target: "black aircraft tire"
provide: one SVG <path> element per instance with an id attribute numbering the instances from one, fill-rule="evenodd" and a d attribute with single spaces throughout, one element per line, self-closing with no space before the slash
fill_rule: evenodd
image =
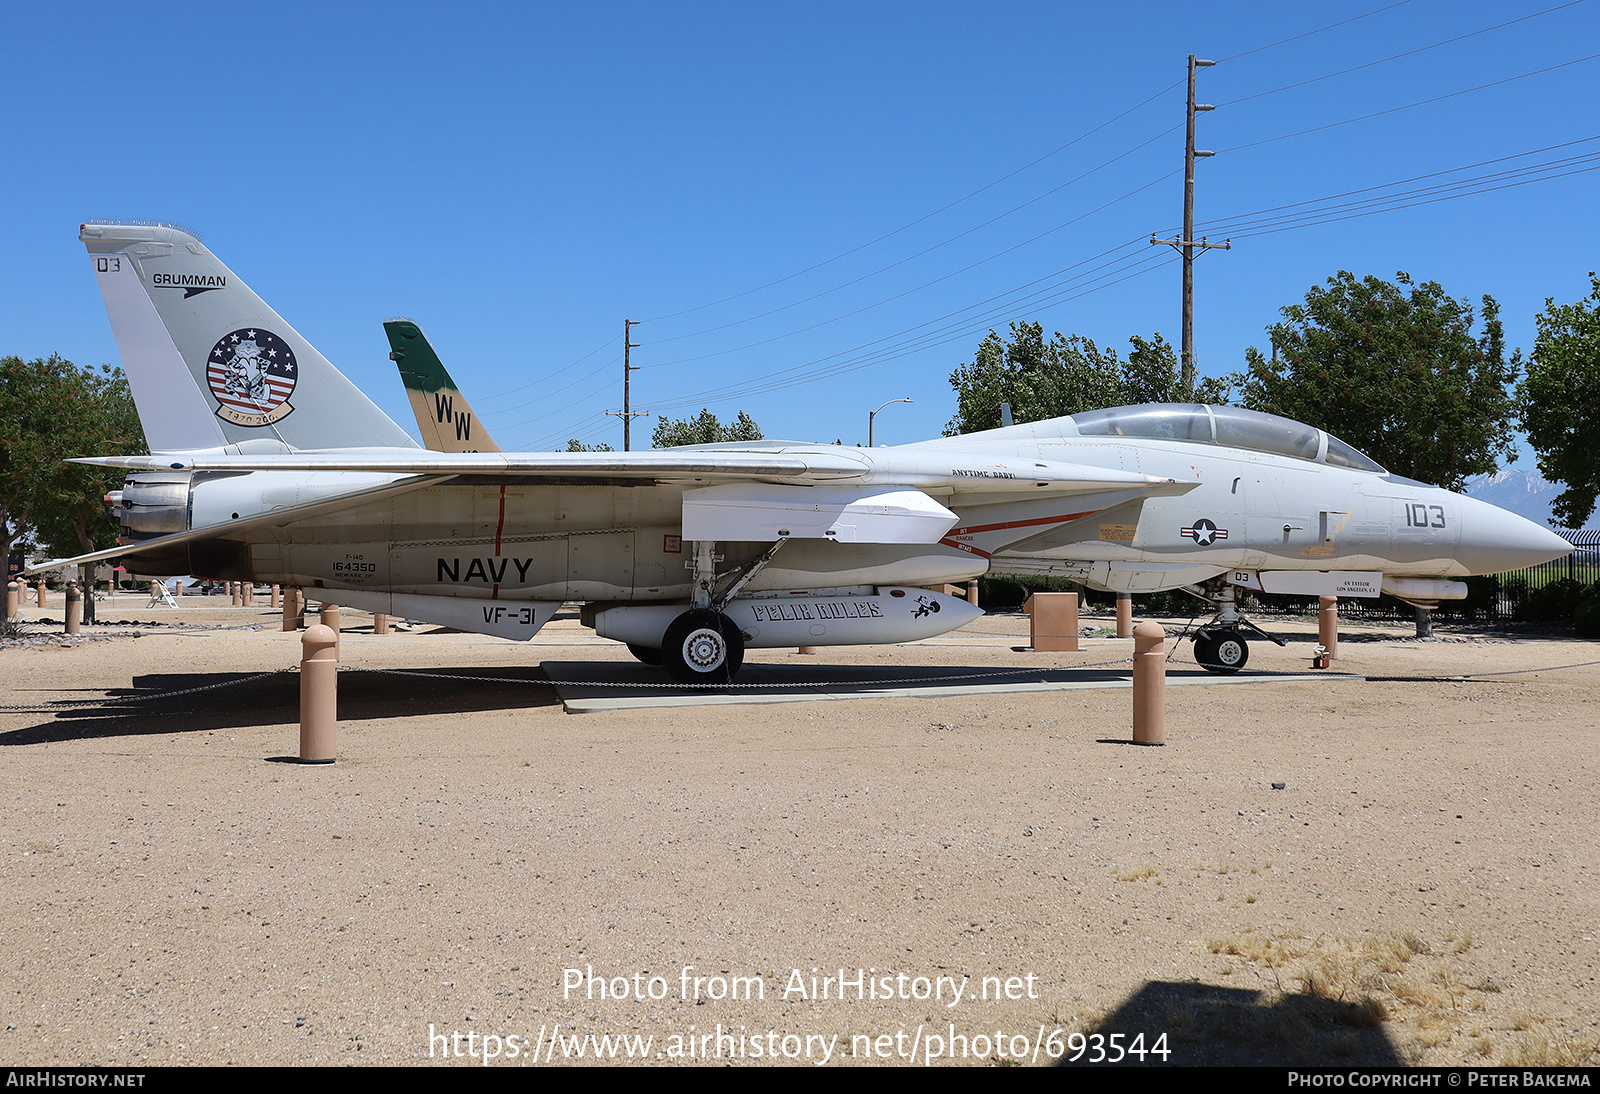
<path id="1" fill-rule="evenodd" d="M 678 616 L 668 627 L 663 638 L 662 663 L 676 682 L 683 684 L 725 684 L 731 682 L 742 666 L 744 651 L 743 637 L 735 623 L 725 615 L 708 609 L 691 609 Z"/>
<path id="2" fill-rule="evenodd" d="M 637 645 L 629 643 L 627 647 L 629 651 L 636 659 L 645 664 L 660 667 L 663 663 L 663 654 L 661 649 Z"/>
<path id="3" fill-rule="evenodd" d="M 1209 671 L 1222 674 L 1236 673 L 1246 665 L 1249 655 L 1248 644 L 1243 636 L 1234 631 L 1204 631 L 1195 638 L 1195 659 L 1200 666 Z"/>

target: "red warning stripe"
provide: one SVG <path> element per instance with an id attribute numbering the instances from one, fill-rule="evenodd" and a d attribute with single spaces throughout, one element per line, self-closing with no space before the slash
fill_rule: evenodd
<path id="1" fill-rule="evenodd" d="M 970 545 L 955 541 L 952 537 L 960 535 L 970 535 L 993 531 L 1070 522 L 1103 510 L 1090 510 L 1077 513 L 1030 519 L 959 527 L 952 530 L 938 543 L 987 558 L 992 557 L 992 553 Z"/>

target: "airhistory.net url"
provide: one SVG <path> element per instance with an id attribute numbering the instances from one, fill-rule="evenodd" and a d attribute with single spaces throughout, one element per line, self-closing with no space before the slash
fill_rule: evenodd
<path id="1" fill-rule="evenodd" d="M 875 1035 L 857 1034 L 845 1039 L 838 1034 L 752 1033 L 742 1026 L 736 1030 L 721 1026 L 666 1035 L 563 1033 L 559 1025 L 544 1024 L 534 1037 L 439 1030 L 429 1023 L 429 1059 L 469 1059 L 482 1064 L 536 1066 L 562 1061 L 737 1060 L 787 1060 L 823 1066 L 838 1060 L 877 1060 L 930 1065 L 938 1061 L 1002 1059 L 1021 1063 L 1054 1062 L 1070 1052 L 1066 1031 L 1040 1026 L 1033 1034 L 1010 1034 L 1001 1030 L 971 1034 L 958 1032 L 953 1024 L 936 1033 L 924 1026 Z"/>

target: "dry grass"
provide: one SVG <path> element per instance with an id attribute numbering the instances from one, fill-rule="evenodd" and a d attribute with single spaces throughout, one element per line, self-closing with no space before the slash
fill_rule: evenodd
<path id="1" fill-rule="evenodd" d="M 1593 1041 L 1581 1041 L 1559 1035 L 1553 1037 L 1530 1032 L 1503 1051 L 1499 1063 L 1509 1067 L 1591 1067 L 1600 1065 L 1600 1045 Z"/>
<path id="2" fill-rule="evenodd" d="M 1298 1037 L 1309 1058 L 1349 1058 L 1369 1049 L 1351 1030 L 1382 1026 L 1395 1052 L 1411 1063 L 1443 1064 L 1493 1060 L 1509 1066 L 1577 1066 L 1600 1062 L 1597 1044 L 1550 1030 L 1547 1022 L 1522 1010 L 1502 1014 L 1496 1021 L 1485 1011 L 1500 987 L 1478 973 L 1470 980 L 1455 960 L 1474 946 L 1470 935 L 1451 935 L 1435 945 L 1411 930 L 1354 939 L 1251 932 L 1209 940 L 1206 949 L 1219 956 L 1237 960 L 1223 963 L 1217 972 L 1236 981 L 1239 973 L 1254 969 L 1266 987 L 1263 1010 L 1282 1012 L 1278 1018 L 1250 1022 L 1235 1016 L 1232 1032 L 1255 1036 L 1267 1032 L 1262 1023 L 1273 1025 L 1273 1033 Z M 1231 1035 L 1226 1023 L 1212 1034 Z"/>
<path id="3" fill-rule="evenodd" d="M 1154 866 L 1146 866 L 1141 868 L 1124 872 L 1119 872 L 1117 876 L 1120 881 L 1137 881 L 1155 879 L 1159 880 L 1159 872 Z"/>

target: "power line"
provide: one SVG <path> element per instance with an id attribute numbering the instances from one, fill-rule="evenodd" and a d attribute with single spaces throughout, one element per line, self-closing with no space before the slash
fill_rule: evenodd
<path id="1" fill-rule="evenodd" d="M 964 273 L 1053 234 L 1096 213 L 1123 201 L 1172 177 L 1179 172 L 1172 171 L 1153 179 L 1140 186 L 1056 226 L 968 265 L 923 284 L 846 313 L 813 324 L 741 346 L 655 364 L 644 367 L 655 368 L 694 362 L 755 348 L 817 329 L 883 305 Z"/>
<path id="2" fill-rule="evenodd" d="M 1283 218 L 1281 223 L 1264 222 L 1250 230 L 1241 230 L 1234 233 L 1237 238 L 1247 238 L 1421 206 L 1550 180 L 1600 169 L 1600 152 L 1554 164 L 1535 166 L 1515 172 L 1505 172 L 1419 192 L 1409 201 L 1376 199 L 1369 202 L 1347 204 L 1307 213 L 1296 219 Z M 1511 176 L 1539 171 L 1538 177 L 1524 178 Z M 1552 170 L 1556 166 L 1568 168 L 1560 171 Z M 1451 189 L 1461 189 L 1456 193 L 1443 192 Z"/>
<path id="3" fill-rule="evenodd" d="M 659 405 L 667 409 L 714 396 L 717 402 L 811 382 L 897 358 L 919 350 L 952 341 L 991 326 L 995 319 L 1016 313 L 1022 306 L 1039 307 L 1074 299 L 1158 268 L 1176 259 L 1165 255 L 1152 256 L 1142 248 L 1142 239 L 1126 242 L 1110 252 L 1133 249 L 1133 253 L 1112 261 L 980 315 L 935 327 L 942 319 L 975 310 L 974 305 L 847 350 L 773 372 L 753 380 L 674 397 Z M 930 327 L 935 328 L 886 346 L 879 345 Z M 1103 269 L 1096 279 L 1087 276 Z"/>
<path id="4" fill-rule="evenodd" d="M 1046 153 L 974 190 L 880 236 L 790 274 L 758 286 L 703 304 L 648 318 L 643 322 L 652 323 L 704 310 L 766 290 L 829 265 L 896 236 L 923 222 L 971 199 L 1070 148 L 1105 128 L 1127 117 L 1183 84 L 1178 81 L 1165 87 L 1118 114 Z M 1229 56 L 1223 60 L 1232 60 L 1262 52 L 1334 29 L 1408 4 L 1413 0 L 1397 0 L 1397 2 L 1287 38 Z"/>
<path id="5" fill-rule="evenodd" d="M 1343 26 L 1406 5 L 1413 0 L 1398 0 L 1396 2 L 1353 17 L 1271 43 L 1222 58 L 1220 63 L 1234 60 L 1271 49 Z"/>
<path id="6" fill-rule="evenodd" d="M 1379 111 L 1278 136 L 1240 144 L 1219 150 L 1219 154 L 1237 151 L 1302 136 L 1423 106 L 1554 71 L 1596 59 L 1600 52 L 1569 61 L 1519 74 L 1515 76 L 1478 85 L 1462 90 Z"/>
<path id="7" fill-rule="evenodd" d="M 1452 44 L 1586 2 L 1586 0 L 1568 0 L 1568 2 L 1538 12 L 1423 46 L 1359 65 L 1235 99 L 1217 105 L 1230 106 L 1331 79 Z"/>
<path id="8" fill-rule="evenodd" d="M 771 288 L 840 260 L 899 234 L 982 193 L 1039 164 L 1133 113 L 1181 85 L 1180 81 L 1161 89 L 1149 97 L 1058 147 L 975 190 L 874 239 L 798 271 L 762 285 L 709 303 L 654 317 L 642 322 L 655 322 L 697 312 Z M 1051 194 L 1053 190 L 1017 208 L 1021 208 Z"/>
<path id="9" fill-rule="evenodd" d="M 1059 185 L 1048 190 L 981 223 L 911 255 L 847 281 L 811 295 L 766 311 L 699 330 L 677 335 L 654 338 L 654 342 L 659 343 L 689 339 L 727 329 L 765 318 L 802 305 L 843 290 L 917 259 L 995 223 L 1040 201 L 1079 181 L 1092 175 L 1105 168 L 1123 159 L 1174 131 L 1179 126 L 1173 126 L 1138 144 Z M 1370 67 L 1423 52 L 1487 33 L 1521 22 L 1586 2 L 1586 0 L 1568 0 L 1568 2 L 1532 14 L 1460 35 L 1411 50 L 1396 54 L 1371 62 L 1327 74 L 1272 90 L 1262 92 L 1232 100 L 1221 105 L 1232 105 L 1272 95 L 1298 87 L 1322 81 Z M 979 190 L 967 196 L 973 196 L 1014 175 L 1025 169 L 1065 149 L 1083 138 L 1080 137 L 1038 159 Z M 1286 39 L 1285 42 L 1293 40 L 1352 22 L 1367 17 L 1364 15 L 1327 26 L 1316 31 L 1312 31 L 1295 39 Z M 1138 105 L 1143 106 L 1183 82 L 1179 81 Z M 722 353 L 733 352 L 763 344 L 765 342 L 758 342 L 732 350 L 722 351 Z M 792 279 L 797 274 L 769 283 L 761 288 L 770 287 L 784 281 Z M 891 234 L 895 234 L 935 214 L 929 214 Z M 1395 4 L 1365 14 L 1370 15 L 1385 11 L 1401 5 Z M 942 211 L 967 199 L 963 198 L 949 204 L 936 211 Z M 1110 121 L 1114 121 L 1126 116 L 1139 107 L 1134 107 Z M 1106 122 L 1082 136 L 1086 136 L 1112 123 Z M 700 307 L 672 314 L 677 315 L 686 314 L 690 311 L 702 310 Z M 807 272 L 827 263 L 823 263 L 809 268 L 801 273 Z M 1352 121 L 1378 116 L 1374 114 L 1351 120 Z M 847 255 L 863 248 L 859 247 L 844 253 Z M 872 242 L 878 242 L 890 237 L 886 235 Z M 715 303 L 722 303 L 737 297 L 730 297 Z M 1227 151 L 1250 146 L 1251 145 L 1241 145 Z M 1282 139 L 1299 134 L 1290 134 L 1283 137 L 1274 139 Z M 697 360 L 701 358 L 686 358 L 681 360 Z M 670 318 L 674 316 L 662 316 L 657 319 Z M 1407 3 L 1411 0 L 1401 0 L 1401 3 Z M 852 316 L 858 312 L 845 313 Z M 1316 130 L 1307 130 L 1300 133 L 1311 132 Z M 1424 103 L 1434 101 L 1438 100 L 1425 100 Z M 813 328 L 808 327 L 801 330 L 808 330 Z M 872 244 L 865 244 L 861 247 L 869 246 Z M 742 296 L 749 293 L 736 294 Z M 1466 92 L 1459 92 L 1455 94 L 1462 94 Z M 760 291 L 756 289 L 748 292 Z M 1485 87 L 1494 85 L 1481 85 Z M 1422 104 L 1410 104 L 1414 106 Z M 891 300 L 898 297 L 890 297 Z M 1262 47 L 1263 49 L 1272 47 Z M 1409 109 L 1404 107 L 1399 109 Z"/>
<path id="10" fill-rule="evenodd" d="M 1600 164 L 1590 164 L 1593 156 L 1575 156 L 1457 180 L 1430 187 L 1378 196 L 1335 205 L 1326 204 L 1335 200 L 1563 147 L 1567 145 L 1551 145 L 1549 148 L 1498 159 L 1482 161 L 1482 163 L 1414 177 L 1411 179 L 1241 215 L 1226 221 L 1216 221 L 1203 225 L 1210 232 L 1214 225 L 1238 225 L 1235 231 L 1244 236 L 1273 233 L 1361 216 L 1403 209 L 1541 181 L 1600 168 Z M 952 324 L 938 332 L 927 332 L 852 359 L 850 354 L 898 337 L 891 335 L 852 350 L 848 350 L 770 374 L 766 376 L 721 388 L 713 388 L 701 393 L 682 396 L 665 405 L 678 408 L 710 396 L 712 402 L 723 402 L 804 384 L 853 370 L 892 360 L 934 345 L 940 345 L 964 336 L 976 320 L 972 318 Z M 943 211 L 973 197 L 1080 141 L 1085 137 L 1134 111 L 1173 89 L 1168 87 L 1114 118 L 1062 146 L 983 187 L 870 242 L 769 284 L 692 309 L 657 317 L 656 321 L 696 311 L 769 288 L 826 265 L 906 230 Z M 1257 141 L 1232 146 L 1222 151 L 1237 151 L 1355 123 L 1450 99 L 1589 61 L 1600 57 L 1599 53 L 1548 66 L 1462 90 L 1387 109 Z M 756 319 L 763 318 L 835 292 L 904 264 L 993 223 L 1070 185 L 1072 180 L 941 243 L 829 290 L 743 320 L 712 327 L 693 333 L 660 340 L 676 340 L 707 334 Z M 679 364 L 751 349 L 859 314 L 950 278 L 1061 229 L 1065 224 L 1056 227 L 999 252 L 985 259 L 902 293 L 898 293 L 872 304 L 819 323 L 737 348 L 663 364 Z M 1232 103 L 1244 102 L 1377 65 L 1469 38 L 1575 5 L 1583 0 L 1576 0 L 1543 11 L 1335 73 L 1264 92 L 1231 101 Z M 1076 294 L 1063 296 L 1060 291 L 1052 302 L 1074 299 L 1152 271 L 1155 267 L 1135 268 L 1136 263 L 1129 263 L 1115 272 L 1128 271 L 1116 278 Z M 1406 0 L 1288 39 L 1224 59 L 1234 59 L 1296 40 L 1410 3 Z M 1170 131 L 1170 129 L 1092 170 L 1098 170 L 1121 159 Z M 1267 214 L 1301 206 L 1301 213 L 1287 213 L 1276 217 L 1268 216 Z M 902 336 L 940 321 L 934 320 L 900 332 Z M 998 299 L 1037 284 L 1037 281 L 1000 295 L 989 300 Z M 569 369 L 604 348 L 604 345 L 565 367 Z M 530 422 L 562 412 L 558 409 L 528 420 Z M 952 317 L 982 305 L 972 305 L 955 313 L 949 313 Z M 843 358 L 823 367 L 816 367 L 835 358 Z M 1056 290 L 1036 290 L 1035 295 Z M 583 382 L 585 376 L 567 387 Z M 1115 200 L 1123 200 L 1138 190 Z M 806 370 L 815 370 L 815 374 L 808 374 Z M 1584 143 L 1581 141 L 1567 142 L 1569 144 Z M 513 389 L 502 397 L 522 388 Z M 1016 302 L 1006 306 L 1015 308 Z M 1062 290 L 1069 294 L 1071 290 Z M 1588 140 L 1600 138 L 1583 138 Z M 1090 214 L 1087 213 L 1074 220 Z M 1038 281 L 1048 280 L 1048 277 Z"/>
<path id="11" fill-rule="evenodd" d="M 973 328 L 967 328 L 936 337 L 929 337 L 908 345 L 887 350 L 869 359 L 847 362 L 817 374 L 779 383 L 751 386 L 718 394 L 699 393 L 661 404 L 665 410 L 703 403 L 712 404 L 742 399 L 812 383 L 894 360 L 928 349 L 966 338 L 991 325 L 987 322 Z M 1060 298 L 1053 303 L 1068 302 L 1153 271 L 1176 260 L 1169 256 L 1163 256 L 1146 266 L 1079 293 Z"/>
<path id="12" fill-rule="evenodd" d="M 1235 232 L 1246 238 L 1433 203 L 1600 169 L 1600 150 L 1501 172 L 1494 172 L 1435 187 L 1406 191 L 1377 200 L 1389 203 L 1370 208 L 1352 208 L 1349 204 L 1305 211 L 1254 230 Z M 982 329 L 996 312 L 982 320 L 971 318 L 863 355 L 813 369 L 831 358 L 823 358 L 754 380 L 675 397 L 661 404 L 668 409 L 699 401 L 719 402 L 748 397 L 816 381 L 877 364 L 970 335 L 974 329 Z M 1139 268 L 1127 259 L 1115 260 L 1124 264 L 1102 283 L 1075 293 L 1068 289 L 1047 298 L 1036 292 L 1033 299 L 1011 300 L 1002 311 L 1012 313 L 1025 303 L 1036 308 L 1075 299 L 1148 272 L 1175 258 L 1168 257 L 1161 263 Z M 1480 166 L 1600 139 L 1596 136 L 1436 173 L 1295 204 L 1303 206 Z M 1243 214 L 1217 223 L 1225 227 L 1289 207 L 1281 206 L 1255 214 Z M 809 368 L 813 371 L 783 378 L 786 374 Z M 1542 171 L 1536 178 L 1514 177 Z M 1403 196 L 1411 199 L 1394 205 Z M 919 330 L 915 327 L 901 333 Z M 1441 192 L 1454 189 L 1462 192 Z"/>
<path id="13" fill-rule="evenodd" d="M 681 340 L 719 331 L 773 315 L 812 301 L 849 287 L 917 259 L 993 224 L 1042 200 L 1080 181 L 1121 160 L 1180 128 L 1181 124 L 1164 130 L 1073 178 L 975 226 L 895 262 L 813 295 L 768 311 L 691 333 L 655 339 L 656 343 Z M 990 257 L 997 257 L 1017 248 L 1013 247 Z M 1038 235 L 1018 247 L 1043 237 Z"/>
<path id="14" fill-rule="evenodd" d="M 544 383 L 570 368 L 574 367 L 605 348 L 615 339 L 609 338 L 605 342 L 576 360 L 550 373 L 545 374 L 537 379 L 495 395 L 484 396 L 485 401 L 501 398 L 540 383 Z"/>
<path id="15" fill-rule="evenodd" d="M 512 425 L 503 427 L 497 426 L 495 428 L 515 429 L 525 426 L 576 406 L 597 394 L 606 387 L 610 385 L 608 381 L 592 389 L 575 401 L 556 409 Z M 596 375 L 605 368 L 610 368 L 609 364 L 591 375 Z"/>
<path id="16" fill-rule="evenodd" d="M 1599 140 L 1600 136 L 1590 136 L 1509 155 L 1483 160 L 1453 168 L 1418 175 L 1313 199 L 1276 206 L 1213 221 L 1202 224 L 1208 231 L 1217 230 L 1216 226 L 1229 224 L 1241 218 L 1253 217 L 1314 204 L 1323 201 L 1352 196 L 1468 170 Z"/>

